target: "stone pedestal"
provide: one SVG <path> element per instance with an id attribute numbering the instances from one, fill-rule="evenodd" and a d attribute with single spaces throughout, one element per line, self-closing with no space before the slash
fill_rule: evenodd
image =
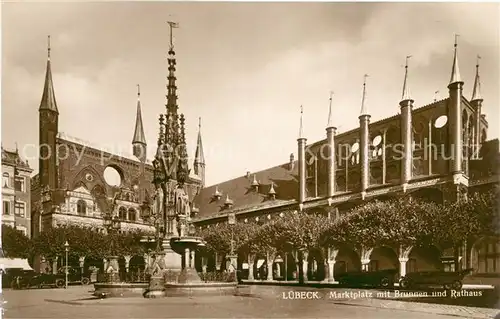
<path id="1" fill-rule="evenodd" d="M 202 283 L 202 281 L 198 274 L 196 270 L 192 268 L 184 268 L 180 273 L 178 277 L 178 282 L 179 284 L 183 284 L 190 283 L 188 284 L 198 283 Z"/>
<path id="2" fill-rule="evenodd" d="M 174 251 L 171 246 L 170 239 L 171 238 L 165 238 L 162 243 L 162 247 L 164 256 L 164 261 L 165 269 L 167 270 L 176 271 L 180 272 L 182 269 L 182 256 Z"/>
<path id="3" fill-rule="evenodd" d="M 165 281 L 163 275 L 160 276 L 152 276 L 149 283 L 149 286 L 146 292 L 145 291 L 144 297 L 149 298 L 165 297 Z"/>
<path id="4" fill-rule="evenodd" d="M 115 283 L 120 282 L 119 273 L 119 268 L 118 257 L 116 256 L 111 256 L 106 259 L 108 259 L 108 263 L 106 271 L 106 282 L 111 283 Z"/>

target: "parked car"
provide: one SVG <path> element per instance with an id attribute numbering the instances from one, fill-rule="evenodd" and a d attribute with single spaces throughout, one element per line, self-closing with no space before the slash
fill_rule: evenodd
<path id="1" fill-rule="evenodd" d="M 394 286 L 395 278 L 398 272 L 397 269 L 385 269 L 387 270 L 374 271 L 370 271 L 348 272 L 336 276 L 336 278 L 342 286 L 353 286 L 351 287 L 368 286 L 386 288 L 390 288 Z"/>
<path id="2" fill-rule="evenodd" d="M 65 277 L 58 274 L 40 273 L 31 270 L 29 271 L 25 271 L 21 274 L 15 277 L 11 282 L 11 287 L 14 289 L 27 289 L 33 287 L 42 288 L 46 286 L 54 286 L 58 288 L 61 288 L 65 286 Z"/>
<path id="3" fill-rule="evenodd" d="M 17 268 L 11 268 L 9 269 L 2 270 L 2 286 L 5 288 L 14 288 L 12 284 L 18 276 L 22 276 L 26 274 L 28 274 L 34 270 L 29 270 Z"/>
<path id="4" fill-rule="evenodd" d="M 452 272 L 440 271 L 425 271 L 408 273 L 407 275 L 401 278 L 399 284 L 401 289 L 411 289 L 420 286 L 439 286 L 445 289 L 449 289 L 460 290 L 462 287 L 462 281 L 464 277 L 473 271 L 472 267 L 461 271 Z"/>
<path id="5" fill-rule="evenodd" d="M 80 268 L 76 268 L 74 267 L 68 266 L 68 284 L 73 283 L 80 283 L 83 285 L 87 285 L 91 283 L 91 271 L 84 272 L 82 273 Z M 65 279 L 65 266 L 58 268 L 58 275 L 62 275 Z"/>

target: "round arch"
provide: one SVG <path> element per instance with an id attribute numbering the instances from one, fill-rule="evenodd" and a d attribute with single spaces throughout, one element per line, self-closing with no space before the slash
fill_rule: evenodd
<path id="1" fill-rule="evenodd" d="M 500 237 L 490 236 L 485 236 L 480 238 L 472 245 L 470 253 L 471 268 L 474 268 L 474 273 L 489 274 L 500 274 L 500 267 L 498 267 L 498 261 L 500 258 Z"/>
<path id="2" fill-rule="evenodd" d="M 406 269 L 407 274 L 408 273 L 420 271 L 426 271 L 439 270 L 442 266 L 441 257 L 442 253 L 440 249 L 435 245 L 428 246 L 413 246 L 406 257 L 408 258 Z"/>
<path id="3" fill-rule="evenodd" d="M 370 261 L 369 268 L 370 271 L 375 271 L 389 269 L 399 269 L 399 262 L 398 255 L 394 248 L 387 246 L 383 245 L 383 246 L 374 247 L 369 256 Z"/>

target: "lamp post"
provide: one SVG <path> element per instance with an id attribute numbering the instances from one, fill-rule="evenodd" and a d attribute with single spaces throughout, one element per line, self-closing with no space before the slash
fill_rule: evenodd
<path id="1" fill-rule="evenodd" d="M 64 245 L 65 249 L 65 289 L 69 288 L 68 287 L 68 260 L 69 244 L 67 240 Z"/>

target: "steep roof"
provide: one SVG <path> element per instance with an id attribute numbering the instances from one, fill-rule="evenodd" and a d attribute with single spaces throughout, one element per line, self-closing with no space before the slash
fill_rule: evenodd
<path id="1" fill-rule="evenodd" d="M 22 168 L 23 170 L 31 172 L 32 170 L 29 165 L 28 161 L 23 161 L 19 154 L 17 150 L 15 151 L 9 151 L 5 149 L 2 146 L 1 150 L 2 154 L 2 165 L 5 165 L 14 166 L 18 168 Z"/>
<path id="2" fill-rule="evenodd" d="M 294 161 L 292 164 L 288 163 L 257 172 L 251 173 L 237 178 L 204 188 L 201 191 L 195 198 L 195 205 L 199 210 L 198 218 L 212 216 L 228 212 L 224 208 L 224 203 L 227 197 L 234 202 L 231 211 L 235 211 L 271 202 L 277 203 L 281 201 L 285 202 L 296 198 L 298 189 L 298 162 Z M 268 194 L 271 189 L 272 183 L 276 195 L 275 199 L 271 200 Z M 254 175 L 259 184 L 257 193 L 251 186 L 254 179 Z M 221 194 L 220 199 L 216 200 L 213 196 L 217 189 Z"/>

